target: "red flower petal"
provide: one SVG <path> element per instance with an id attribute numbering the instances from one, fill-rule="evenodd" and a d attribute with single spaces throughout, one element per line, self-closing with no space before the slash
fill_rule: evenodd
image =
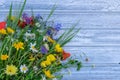
<path id="1" fill-rule="evenodd" d="M 23 21 L 19 21 L 18 24 L 19 27 L 24 28 L 27 24 L 27 23 Z"/>
<path id="2" fill-rule="evenodd" d="M 5 28 L 6 24 L 6 22 L 0 22 L 0 30 Z"/>
<path id="3" fill-rule="evenodd" d="M 62 54 L 63 60 L 65 60 L 70 57 L 70 53 L 65 52 L 64 50 Z"/>

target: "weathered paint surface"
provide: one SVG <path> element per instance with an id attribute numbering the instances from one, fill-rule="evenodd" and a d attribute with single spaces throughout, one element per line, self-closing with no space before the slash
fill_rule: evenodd
<path id="1" fill-rule="evenodd" d="M 71 68 L 71 76 L 66 73 L 64 73 L 65 75 L 63 80 L 120 80 L 120 32 L 120 0 L 27 0 L 27 4 L 25 10 L 26 12 L 30 12 L 32 8 L 33 9 L 35 14 L 40 14 L 44 17 L 48 15 L 50 10 L 55 3 L 57 6 L 57 8 L 54 14 L 51 19 L 63 24 L 63 30 L 65 30 L 71 26 L 73 24 L 80 20 L 79 25 L 76 27 L 81 28 L 81 30 L 75 37 L 71 42 L 66 45 L 65 50 L 66 50 L 77 56 L 77 58 L 83 61 L 83 68 L 78 72 L 74 70 L 76 69 Z M 17 7 L 19 2 L 23 2 L 23 0 L 0 0 L 0 21 L 4 20 L 5 19 L 5 15 L 7 15 L 10 4 L 12 1 L 16 3 L 14 10 Z M 83 52 L 88 56 L 89 60 L 89 62 L 85 62 L 83 56 L 82 60 L 81 57 L 79 55 Z M 90 67 L 93 66 L 95 67 Z"/>

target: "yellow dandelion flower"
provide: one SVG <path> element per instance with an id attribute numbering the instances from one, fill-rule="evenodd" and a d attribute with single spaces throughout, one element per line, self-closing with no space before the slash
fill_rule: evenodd
<path id="1" fill-rule="evenodd" d="M 60 44 L 56 44 L 55 49 L 56 52 L 62 52 L 63 50 L 60 46 Z"/>
<path id="2" fill-rule="evenodd" d="M 1 29 L 0 32 L 0 34 L 7 34 L 7 33 L 5 29 Z"/>
<path id="3" fill-rule="evenodd" d="M 22 49 L 24 49 L 23 45 L 24 47 L 24 43 L 22 42 L 16 42 L 18 43 L 14 43 L 13 45 L 17 50 Z"/>
<path id="4" fill-rule="evenodd" d="M 56 60 L 55 56 L 51 54 L 47 56 L 47 60 L 50 60 L 52 62 Z"/>
<path id="5" fill-rule="evenodd" d="M 17 74 L 17 72 L 18 70 L 16 66 L 12 65 L 7 65 L 5 72 L 6 74 L 11 76 Z"/>
<path id="6" fill-rule="evenodd" d="M 7 60 L 9 56 L 7 55 L 1 55 L 1 60 Z"/>
<path id="7" fill-rule="evenodd" d="M 44 71 L 44 72 L 47 77 L 49 78 L 53 78 L 55 77 L 51 74 L 50 70 L 45 71 L 47 70 Z"/>
<path id="8" fill-rule="evenodd" d="M 7 26 L 7 31 L 8 33 L 12 33 L 13 35 L 14 31 L 12 28 L 8 27 Z"/>

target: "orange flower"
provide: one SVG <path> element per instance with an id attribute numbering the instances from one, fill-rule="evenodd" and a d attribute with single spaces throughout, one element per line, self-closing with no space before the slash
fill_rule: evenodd
<path id="1" fill-rule="evenodd" d="M 1 60 L 7 60 L 9 56 L 7 55 L 1 55 Z"/>

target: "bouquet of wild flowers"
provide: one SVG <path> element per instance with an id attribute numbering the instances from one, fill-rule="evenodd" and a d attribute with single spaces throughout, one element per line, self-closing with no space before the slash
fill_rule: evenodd
<path id="1" fill-rule="evenodd" d="M 64 69 L 72 66 L 76 66 L 77 68 L 77 70 L 79 70 L 81 66 L 81 62 L 78 61 L 68 57 L 70 57 L 70 53 L 66 52 L 62 47 L 68 42 L 72 39 L 79 30 L 75 31 L 74 30 L 74 26 L 70 29 L 62 34 L 56 39 L 54 38 L 57 34 L 61 27 L 61 24 L 56 23 L 58 24 L 49 25 L 47 24 L 50 17 L 54 10 L 53 8 L 50 13 L 50 14 L 46 20 L 44 20 L 40 15 L 34 16 L 35 15 L 29 16 L 25 13 L 22 14 L 26 1 L 26 0 L 22 6 L 21 11 L 20 9 L 19 14 L 20 15 L 12 16 L 12 6 L 11 4 L 9 14 L 6 21 L 0 22 L 0 44 L 1 42 L 0 49 L 0 74 L 0 80 L 41 80 L 45 79 L 50 80 L 60 78 L 63 76 L 55 73 L 59 71 L 62 69 Z M 65 60 L 66 60 L 64 63 L 62 62 Z M 68 60 L 65 59 L 69 58 Z"/>

